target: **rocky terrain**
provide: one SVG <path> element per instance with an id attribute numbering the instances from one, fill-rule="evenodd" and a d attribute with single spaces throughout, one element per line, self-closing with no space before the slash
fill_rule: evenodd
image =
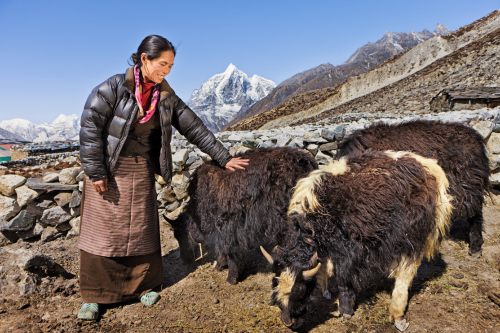
<path id="1" fill-rule="evenodd" d="M 241 120 L 270 110 L 274 108 L 281 108 L 283 104 L 287 106 L 289 100 L 302 99 L 304 95 L 311 99 L 308 104 L 321 102 L 328 96 L 328 92 L 349 78 L 360 74 L 365 73 L 397 55 L 406 52 L 420 43 L 430 38 L 448 33 L 448 30 L 444 26 L 438 25 L 433 33 L 427 30 L 419 32 L 403 33 L 397 33 L 391 32 L 385 33 L 383 37 L 373 43 L 368 43 L 356 50 L 345 63 L 337 66 L 329 64 L 322 64 L 311 69 L 301 72 L 282 82 L 266 96 L 246 110 L 241 110 L 227 126 L 231 127 Z M 322 90 L 323 100 L 319 101 L 314 99 L 319 92 L 315 90 Z"/>
<path id="2" fill-rule="evenodd" d="M 320 89 L 296 96 L 278 107 L 241 121 L 227 129 L 232 130 L 241 130 L 262 129 L 306 123 L 313 123 L 322 120 L 333 123 L 337 114 L 360 112 L 364 113 L 381 112 L 400 114 L 420 114 L 429 112 L 429 100 L 443 89 L 458 87 L 498 86 L 498 77 L 499 59 L 497 55 L 500 48 L 500 11 L 495 11 L 490 15 L 468 25 L 451 34 L 434 37 L 393 58 L 364 74 L 349 78 L 346 82 L 333 89 Z"/>
<path id="3" fill-rule="evenodd" d="M 257 269 L 247 272 L 247 278 L 236 286 L 225 283 L 226 273 L 214 270 L 210 255 L 199 260 L 195 266 L 182 265 L 171 228 L 164 218 L 176 219 L 187 199 L 186 189 L 190 173 L 208 157 L 176 134 L 172 144 L 175 176 L 169 186 L 158 176 L 156 186 L 161 224 L 164 282 L 160 302 L 152 308 L 145 308 L 139 303 L 122 304 L 106 308 L 98 323 L 81 322 L 75 319 L 81 301 L 78 291 L 78 259 L 77 238 L 79 227 L 79 209 L 83 176 L 76 156 L 69 156 L 57 161 L 45 162 L 44 166 L 16 166 L 0 169 L 0 332 L 289 332 L 279 321 L 279 310 L 269 305 L 272 273 L 260 257 L 256 257 Z M 500 138 L 500 108 L 469 111 L 460 111 L 402 118 L 397 114 L 347 114 L 335 124 L 316 124 L 257 131 L 223 132 L 217 135 L 233 154 L 254 147 L 290 146 L 308 150 L 322 165 L 332 159 L 339 141 L 346 135 L 375 121 L 397 122 L 420 118 L 458 121 L 473 127 L 484 137 L 488 150 L 493 187 L 484 209 L 485 221 L 483 257 L 476 259 L 468 256 L 464 233 L 460 226 L 452 230 L 450 239 L 444 242 L 438 257 L 422 266 L 412 286 L 407 318 L 411 324 L 407 332 L 497 332 L 500 327 Z M 389 280 L 381 289 L 369 290 L 361 299 L 355 315 L 350 319 L 334 318 L 335 306 L 318 295 L 314 312 L 308 318 L 304 331 L 317 332 L 395 332 L 387 313 L 391 284 Z"/>

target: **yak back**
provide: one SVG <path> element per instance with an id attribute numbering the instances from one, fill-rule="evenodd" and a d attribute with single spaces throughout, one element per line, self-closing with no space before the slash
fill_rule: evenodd
<path id="1" fill-rule="evenodd" d="M 343 174 L 334 176 L 325 172 L 319 185 L 313 191 L 321 207 L 313 213 L 290 215 L 291 222 L 300 228 L 298 235 L 312 235 L 317 250 L 321 258 L 329 257 L 333 259 L 337 278 L 349 280 L 355 289 L 360 290 L 368 285 L 378 277 L 386 277 L 394 264 L 404 256 L 413 259 L 419 258 L 425 250 L 426 241 L 435 229 L 437 186 L 436 178 L 427 172 L 423 166 L 413 158 L 405 157 L 394 160 L 384 153 L 375 151 L 367 151 L 363 153 L 354 153 L 348 157 L 348 170 Z M 290 247 L 303 252 L 304 242 L 296 240 Z M 287 261 L 293 261 L 292 257 L 301 257 L 292 250 L 286 256 L 291 257 Z M 307 267 L 306 263 L 294 266 Z"/>
<path id="2" fill-rule="evenodd" d="M 237 156 L 249 159 L 249 164 L 245 170 L 230 171 L 219 167 L 211 162 L 200 166 L 195 172 L 188 188 L 188 193 L 192 197 L 186 209 L 188 217 L 188 223 L 196 224 L 196 228 L 204 235 L 204 239 L 208 246 L 215 246 L 217 253 L 226 252 L 236 248 L 244 250 L 255 248 L 262 244 L 276 244 L 286 228 L 286 212 L 292 190 L 298 179 L 306 175 L 312 170 L 317 169 L 317 163 L 310 153 L 296 149 L 288 148 L 273 148 L 250 150 Z"/>
<path id="3" fill-rule="evenodd" d="M 393 125 L 379 123 L 353 133 L 341 142 L 337 151 L 337 158 L 369 149 L 380 150 L 408 151 L 413 152 L 424 157 L 436 159 L 445 172 L 450 183 L 450 193 L 455 199 L 454 206 L 453 219 L 473 217 L 482 206 L 483 202 L 483 197 L 489 189 L 489 172 L 488 160 L 483 140 L 479 133 L 470 127 L 457 123 L 446 123 L 438 121 L 419 120 Z"/>

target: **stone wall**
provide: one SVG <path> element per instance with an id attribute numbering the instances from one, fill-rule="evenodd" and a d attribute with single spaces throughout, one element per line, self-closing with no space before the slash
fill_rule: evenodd
<path id="1" fill-rule="evenodd" d="M 73 237 L 78 235 L 80 220 L 80 205 L 84 175 L 76 158 L 70 156 L 54 162 L 50 165 L 76 165 L 56 172 L 46 172 L 40 177 L 26 177 L 19 174 L 8 173 L 0 176 L 0 246 L 19 240 L 48 242 L 63 237 Z M 420 118 L 459 122 L 472 126 L 483 136 L 487 147 L 492 174 L 491 179 L 493 186 L 500 186 L 500 109 L 490 110 L 459 111 L 422 116 L 409 116 L 402 119 L 394 117 L 377 118 L 371 113 L 370 118 L 352 115 L 347 122 L 330 125 L 306 125 L 259 131 L 223 132 L 216 135 L 233 155 L 252 148 L 260 147 L 264 148 L 286 146 L 304 149 L 313 154 L 320 165 L 326 164 L 333 159 L 339 142 L 347 135 L 358 129 L 365 127 L 377 121 L 393 123 Z M 189 199 L 186 191 L 190 176 L 198 166 L 210 158 L 176 133 L 172 141 L 174 172 L 171 184 L 167 184 L 158 175 L 155 183 L 160 216 L 165 216 L 169 219 L 176 219 Z M 40 167 L 31 165 L 31 169 Z"/>

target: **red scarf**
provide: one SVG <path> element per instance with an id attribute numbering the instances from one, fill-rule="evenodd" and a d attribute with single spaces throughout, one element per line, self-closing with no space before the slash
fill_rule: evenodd
<path id="1" fill-rule="evenodd" d="M 137 103 L 139 107 L 139 123 L 145 123 L 153 116 L 156 109 L 157 104 L 159 100 L 159 93 L 160 89 L 158 84 L 152 83 L 147 83 L 145 82 L 141 84 L 140 79 L 140 71 L 138 65 L 134 65 L 135 89 L 135 96 Z M 144 109 L 151 94 L 151 92 L 153 93 L 150 104 L 149 109 L 145 111 Z"/>

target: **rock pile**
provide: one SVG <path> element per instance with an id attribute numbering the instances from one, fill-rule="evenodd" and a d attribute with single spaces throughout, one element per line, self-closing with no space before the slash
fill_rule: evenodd
<path id="1" fill-rule="evenodd" d="M 19 175 L 11 174 L 0 176 L 0 244 L 15 242 L 19 239 L 49 241 L 62 237 L 73 237 L 79 234 L 80 210 L 84 174 L 80 167 L 76 166 L 64 169 L 58 172 L 47 173 L 41 178 L 27 178 Z M 490 110 L 458 111 L 426 116 L 411 116 L 404 118 L 382 118 L 350 117 L 349 122 L 332 125 L 305 125 L 260 131 L 222 132 L 217 136 L 233 155 L 255 147 L 264 148 L 286 146 L 304 149 L 313 154 L 320 165 L 327 164 L 335 155 L 338 143 L 347 135 L 376 121 L 391 123 L 406 121 L 418 118 L 432 118 L 447 121 L 463 122 L 474 128 L 484 137 L 488 152 L 492 174 L 491 181 L 493 185 L 500 185 L 500 108 Z M 190 176 L 199 165 L 210 158 L 188 142 L 180 135 L 176 133 L 172 142 L 174 174 L 171 184 L 167 184 L 161 177 L 157 176 L 156 189 L 160 216 L 173 220 L 177 218 L 188 200 L 187 187 Z"/>

